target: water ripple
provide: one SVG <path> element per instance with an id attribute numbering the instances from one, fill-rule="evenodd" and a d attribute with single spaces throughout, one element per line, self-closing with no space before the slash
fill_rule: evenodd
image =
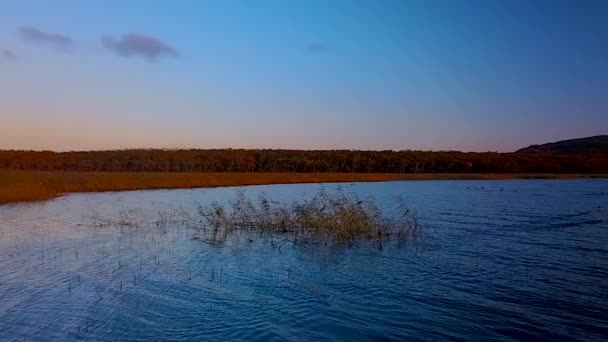
<path id="1" fill-rule="evenodd" d="M 43 203 L 0 206 L 0 340 L 166 341 L 227 340 L 237 341 L 400 340 L 541 340 L 600 341 L 608 339 L 608 196 L 607 180 L 577 180 L 405 182 L 350 184 L 346 188 L 363 196 L 374 195 L 387 212 L 394 209 L 390 200 L 397 195 L 405 196 L 409 205 L 417 211 L 425 231 L 424 240 L 401 247 L 387 246 L 380 251 L 365 245 L 314 247 L 293 245 L 279 250 L 263 237 L 238 239 L 221 248 L 194 241 L 186 228 L 175 224 L 165 230 L 150 227 L 134 229 L 90 225 L 90 217 L 118 217 L 121 212 L 138 213 L 149 223 L 160 210 L 171 208 L 195 209 L 196 203 L 230 199 L 235 189 L 148 191 L 118 193 L 78 194 Z M 247 191 L 252 197 L 263 191 L 279 200 L 301 199 L 318 190 L 318 185 L 251 186 Z M 338 185 L 325 185 L 330 191 Z"/>

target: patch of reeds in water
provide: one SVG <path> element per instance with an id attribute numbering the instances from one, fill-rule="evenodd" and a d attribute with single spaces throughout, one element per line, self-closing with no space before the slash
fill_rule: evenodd
<path id="1" fill-rule="evenodd" d="M 172 227 L 185 227 L 191 232 L 194 239 L 214 245 L 222 245 L 231 238 L 237 236 L 245 236 L 250 239 L 256 235 L 265 235 L 274 239 L 279 238 L 279 248 L 286 242 L 297 244 L 339 244 L 352 245 L 361 241 L 367 241 L 380 248 L 385 242 L 396 241 L 401 244 L 411 238 L 418 238 L 423 234 L 415 213 L 407 208 L 403 198 L 395 196 L 392 208 L 384 212 L 378 206 L 373 196 L 363 199 L 355 194 L 348 194 L 339 187 L 337 191 L 327 192 L 324 188 L 308 199 L 285 202 L 274 201 L 264 193 L 254 197 L 247 196 L 244 190 L 237 191 L 234 199 L 224 204 L 213 202 L 209 204 L 198 204 L 194 211 L 181 208 L 170 211 L 159 211 L 156 220 L 148 220 L 143 213 L 138 210 L 121 211 L 119 217 L 108 219 L 93 215 L 90 223 L 82 225 L 94 228 L 115 227 L 124 230 L 154 229 L 164 234 Z"/>
<path id="2" fill-rule="evenodd" d="M 405 207 L 403 199 L 396 198 L 397 210 L 398 214 L 394 217 L 384 215 L 373 198 L 362 199 L 355 195 L 348 195 L 343 191 L 329 193 L 322 189 L 316 195 L 309 199 L 289 203 L 273 201 L 264 194 L 259 195 L 257 199 L 253 200 L 245 195 L 244 191 L 237 192 L 236 198 L 227 205 L 223 205 L 216 202 L 206 205 L 198 205 L 198 223 L 191 226 L 195 234 L 195 238 L 214 244 L 221 244 L 235 234 L 244 233 L 267 234 L 281 236 L 287 241 L 295 243 L 341 243 L 350 245 L 364 239 L 379 244 L 393 239 L 402 242 L 411 237 L 418 237 L 422 233 L 415 214 Z"/>

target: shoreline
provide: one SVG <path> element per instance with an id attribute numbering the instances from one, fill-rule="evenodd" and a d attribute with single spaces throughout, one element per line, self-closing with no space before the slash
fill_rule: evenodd
<path id="1" fill-rule="evenodd" d="M 477 173 L 411 173 L 407 174 L 387 173 L 152 173 L 116 172 L 47 171 L 17 170 L 0 170 L 0 205 L 5 204 L 46 200 L 72 193 L 118 191 L 173 189 L 204 188 L 236 186 L 286 184 L 358 182 L 411 181 L 440 180 L 499 180 L 522 179 L 567 179 L 590 178 L 608 178 L 608 174 L 577 174 L 519 173 L 515 174 Z"/>

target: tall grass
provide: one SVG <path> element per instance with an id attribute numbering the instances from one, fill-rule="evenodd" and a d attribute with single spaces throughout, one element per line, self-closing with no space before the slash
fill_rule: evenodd
<path id="1" fill-rule="evenodd" d="M 303 183 L 384 181 L 401 179 L 401 175 L 393 174 L 325 174 L 279 173 L 140 173 L 118 172 L 81 172 L 0 170 L 0 204 L 13 202 L 43 200 L 52 198 L 62 194 L 75 192 L 118 191 L 127 190 L 160 189 L 210 187 L 251 185 Z"/>
<path id="2" fill-rule="evenodd" d="M 0 170 L 0 204 L 25 201 L 46 200 L 67 193 L 78 192 L 115 191 L 130 190 L 187 188 L 231 186 L 275 184 L 341 182 L 363 182 L 405 180 L 473 179 L 477 180 L 492 179 L 505 179 L 524 178 L 533 176 L 542 177 L 543 175 L 514 174 L 380 174 L 332 173 L 141 173 L 119 172 L 84 172 Z M 546 177 L 563 178 L 592 177 L 605 177 L 605 175 L 545 175 Z"/>

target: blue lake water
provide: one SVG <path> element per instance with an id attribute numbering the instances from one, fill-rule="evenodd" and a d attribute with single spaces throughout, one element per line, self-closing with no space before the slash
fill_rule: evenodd
<path id="1" fill-rule="evenodd" d="M 595 341 L 608 339 L 608 179 L 576 180 L 444 181 L 326 184 L 329 191 L 339 187 L 362 196 L 373 195 L 384 211 L 391 211 L 394 196 L 402 195 L 416 212 L 424 232 L 422 238 L 400 246 L 389 244 L 380 250 L 364 244 L 319 246 L 290 245 L 279 249 L 272 237 L 234 238 L 221 247 L 194 240 L 187 228 L 173 223 L 162 229 L 151 224 L 160 211 L 171 210 L 192 211 L 198 203 L 231 200 L 238 188 L 139 191 L 131 192 L 76 194 L 41 203 L 0 206 L 0 341 L 53 341 L 74 340 L 111 341 L 228 340 L 232 341 L 407 340 L 487 340 L 516 341 L 539 340 Z M 248 197 L 264 192 L 276 200 L 306 199 L 319 190 L 318 184 L 246 187 Z M 137 227 L 97 226 L 95 222 L 119 218 L 136 219 L 145 224 Z"/>

